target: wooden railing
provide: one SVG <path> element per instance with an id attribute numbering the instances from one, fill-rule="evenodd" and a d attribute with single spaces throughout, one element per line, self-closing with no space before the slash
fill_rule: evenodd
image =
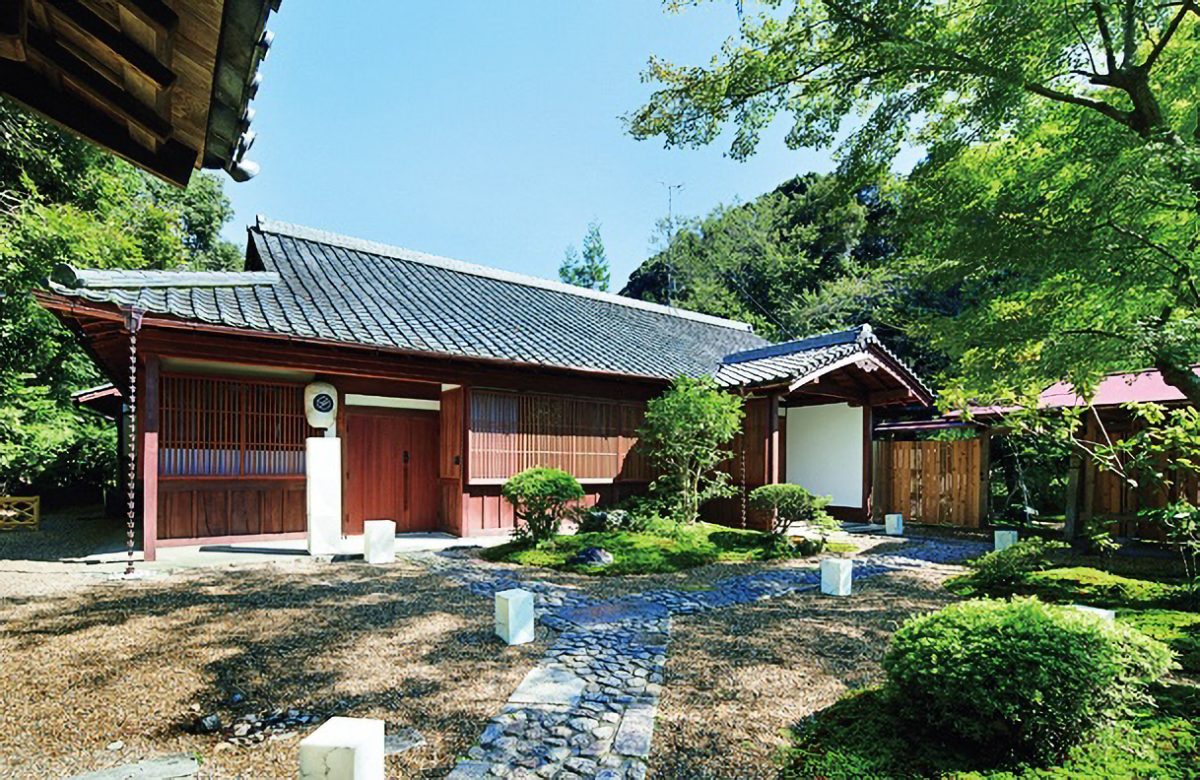
<path id="1" fill-rule="evenodd" d="M 40 497 L 0 497 L 0 531 L 17 530 L 38 530 L 40 521 Z"/>

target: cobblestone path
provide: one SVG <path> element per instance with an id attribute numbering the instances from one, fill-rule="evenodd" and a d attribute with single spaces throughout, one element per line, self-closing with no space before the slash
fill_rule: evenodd
<path id="1" fill-rule="evenodd" d="M 561 633 L 453 771 L 449 779 L 490 778 L 639 780 L 645 776 L 667 650 L 671 615 L 699 613 L 817 588 L 820 576 L 818 567 L 777 569 L 724 578 L 707 591 L 654 590 L 604 602 L 558 585 L 518 576 L 510 571 L 481 565 L 455 551 L 411 556 L 482 597 L 492 598 L 497 591 L 518 587 L 534 593 L 536 619 Z M 854 580 L 903 569 L 957 563 L 989 551 L 990 544 L 943 539 L 913 540 L 900 551 L 854 557 Z"/>

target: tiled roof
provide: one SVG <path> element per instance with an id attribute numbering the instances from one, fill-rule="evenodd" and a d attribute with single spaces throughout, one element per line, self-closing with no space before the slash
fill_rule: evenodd
<path id="1" fill-rule="evenodd" d="M 767 344 L 745 324 L 328 233 L 261 219 L 250 231 L 251 244 L 263 267 L 258 273 L 204 275 L 197 285 L 186 275 L 174 277 L 168 272 L 81 272 L 56 274 L 51 286 L 55 292 L 92 301 L 140 308 L 149 313 L 212 324 L 332 341 L 432 353 L 665 378 L 715 374 L 727 354 Z"/>
<path id="2" fill-rule="evenodd" d="M 731 353 L 724 358 L 716 373 L 717 384 L 724 387 L 770 384 L 800 379 L 859 354 L 865 355 L 872 349 L 887 356 L 912 377 L 911 381 L 927 394 L 932 395 L 917 377 L 913 376 L 898 358 L 885 347 L 869 326 L 864 324 L 850 329 Z"/>

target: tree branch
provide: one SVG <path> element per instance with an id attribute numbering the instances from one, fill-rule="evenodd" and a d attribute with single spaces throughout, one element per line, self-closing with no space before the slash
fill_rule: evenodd
<path id="1" fill-rule="evenodd" d="M 1109 73 L 1115 72 L 1118 68 L 1113 45 L 1113 40 L 1111 32 L 1101 4 L 1098 0 L 1094 0 L 1091 4 L 1092 9 L 1096 18 L 1098 28 L 1103 43 L 1106 63 Z"/>
<path id="2" fill-rule="evenodd" d="M 1175 33 L 1183 19 L 1190 10 L 1200 12 L 1193 0 L 1185 0 L 1180 6 L 1178 11 L 1172 19 L 1146 59 L 1139 67 L 1144 71 L 1148 71 L 1152 68 Z"/>

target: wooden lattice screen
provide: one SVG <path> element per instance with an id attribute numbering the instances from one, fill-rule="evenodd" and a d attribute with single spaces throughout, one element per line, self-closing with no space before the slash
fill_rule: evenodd
<path id="1" fill-rule="evenodd" d="M 38 530 L 40 518 L 40 497 L 0 497 L 0 531 L 17 530 Z"/>
<path id="2" fill-rule="evenodd" d="M 314 434 L 305 420 L 302 385 L 167 374 L 162 377 L 160 391 L 160 476 L 186 476 L 257 477 L 304 475 L 305 438 Z"/>
<path id="3" fill-rule="evenodd" d="M 563 469 L 581 480 L 604 481 L 636 481 L 648 479 L 646 463 L 637 450 L 637 428 L 641 425 L 644 411 L 643 405 L 599 399 L 584 399 L 561 396 L 490 391 L 474 391 L 471 396 L 468 463 L 471 481 L 478 483 L 502 481 L 527 468 L 541 466 Z"/>

